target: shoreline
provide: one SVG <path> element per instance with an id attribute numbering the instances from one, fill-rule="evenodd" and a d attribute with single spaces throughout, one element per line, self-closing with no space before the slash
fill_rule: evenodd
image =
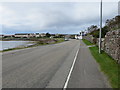
<path id="1" fill-rule="evenodd" d="M 6 49 L 2 50 L 0 50 L 0 52 L 5 52 L 9 51 L 22 49 L 35 47 L 40 46 L 46 45 L 50 45 L 64 42 L 66 40 L 59 38 L 61 39 L 56 40 L 58 41 L 52 42 L 48 42 L 50 43 L 45 42 L 45 43 L 38 41 L 34 41 L 32 42 L 36 44 L 29 45 L 29 44 L 25 46 L 20 46 L 13 48 Z M 28 40 L 24 40 L 22 41 L 26 41 Z M 9 40 L 12 41 L 14 40 Z M 16 41 L 15 39 L 14 41 Z M 20 41 L 19 39 L 18 41 Z M 30 40 L 29 39 L 29 41 L 30 41 Z"/>

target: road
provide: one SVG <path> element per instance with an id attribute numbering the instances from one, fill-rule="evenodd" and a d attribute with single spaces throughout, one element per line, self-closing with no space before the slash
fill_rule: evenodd
<path id="1" fill-rule="evenodd" d="M 98 66 L 99 67 L 91 55 L 88 49 L 83 43 L 82 41 L 76 40 L 71 40 L 61 43 L 52 45 L 40 46 L 32 48 L 29 48 L 21 50 L 6 52 L 3 53 L 2 58 L 2 87 L 5 88 L 63 88 L 64 86 L 72 65 L 77 51 L 79 50 L 75 64 L 71 75 L 69 81 L 67 85 L 67 88 L 87 88 L 85 87 L 93 88 L 95 87 L 100 88 L 104 88 L 108 87 L 107 84 L 107 83 L 104 78 L 106 77 L 100 73 Z"/>
<path id="2" fill-rule="evenodd" d="M 3 88 L 39 88 L 52 87 L 52 85 L 57 83 L 56 87 L 63 87 L 64 84 L 70 68 L 77 50 L 78 50 L 79 46 L 79 40 L 71 40 L 62 43 L 51 45 L 41 46 L 27 49 L 23 50 L 14 51 L 8 52 L 3 53 L 2 60 L 3 61 L 2 64 L 2 84 Z M 58 82 L 58 79 L 62 81 Z M 55 81 L 54 83 L 51 81 Z"/>
<path id="3" fill-rule="evenodd" d="M 74 68 L 73 70 L 70 78 L 69 81 L 67 88 L 111 88 L 108 82 L 106 77 L 105 76 L 100 70 L 99 66 L 94 59 L 90 52 L 89 48 L 81 41 L 80 42 L 80 50 L 79 50 L 77 58 L 75 63 Z"/>

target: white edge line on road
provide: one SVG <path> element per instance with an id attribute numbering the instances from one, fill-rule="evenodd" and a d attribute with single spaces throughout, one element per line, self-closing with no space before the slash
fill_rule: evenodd
<path id="1" fill-rule="evenodd" d="M 74 67 L 77 57 L 79 50 L 79 48 L 76 53 L 75 57 L 70 70 L 68 75 L 67 78 L 66 82 L 65 82 L 63 90 L 65 90 L 67 87 L 70 77 Z"/>

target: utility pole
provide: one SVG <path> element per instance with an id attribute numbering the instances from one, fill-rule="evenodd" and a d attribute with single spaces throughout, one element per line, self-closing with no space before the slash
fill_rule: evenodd
<path id="1" fill-rule="evenodd" d="M 101 37 L 102 25 L 102 0 L 101 0 L 100 7 L 100 25 L 99 38 L 99 53 L 101 53 Z"/>

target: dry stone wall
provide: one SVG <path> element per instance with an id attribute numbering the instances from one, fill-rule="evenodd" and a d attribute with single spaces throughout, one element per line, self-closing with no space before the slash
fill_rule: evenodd
<path id="1" fill-rule="evenodd" d="M 120 64 L 120 29 L 116 30 L 107 32 L 106 36 L 104 37 L 106 38 L 102 38 L 102 41 L 101 46 L 102 50 L 103 50 L 110 56 L 114 59 Z M 90 36 L 84 36 L 83 39 L 85 39 L 91 42 L 92 43 L 96 43 L 97 46 L 99 43 L 99 39 L 97 38 L 96 40 L 94 37 Z"/>
<path id="2" fill-rule="evenodd" d="M 85 39 L 91 42 L 92 43 L 96 43 L 97 39 L 96 41 L 96 37 L 95 39 L 92 35 L 86 35 L 88 36 L 83 36 L 83 39 Z"/>
<path id="3" fill-rule="evenodd" d="M 101 48 L 104 48 L 104 51 L 109 54 L 109 55 L 120 63 L 120 28 L 119 30 L 111 31 L 110 31 L 106 34 L 104 42 L 104 46 Z"/>

